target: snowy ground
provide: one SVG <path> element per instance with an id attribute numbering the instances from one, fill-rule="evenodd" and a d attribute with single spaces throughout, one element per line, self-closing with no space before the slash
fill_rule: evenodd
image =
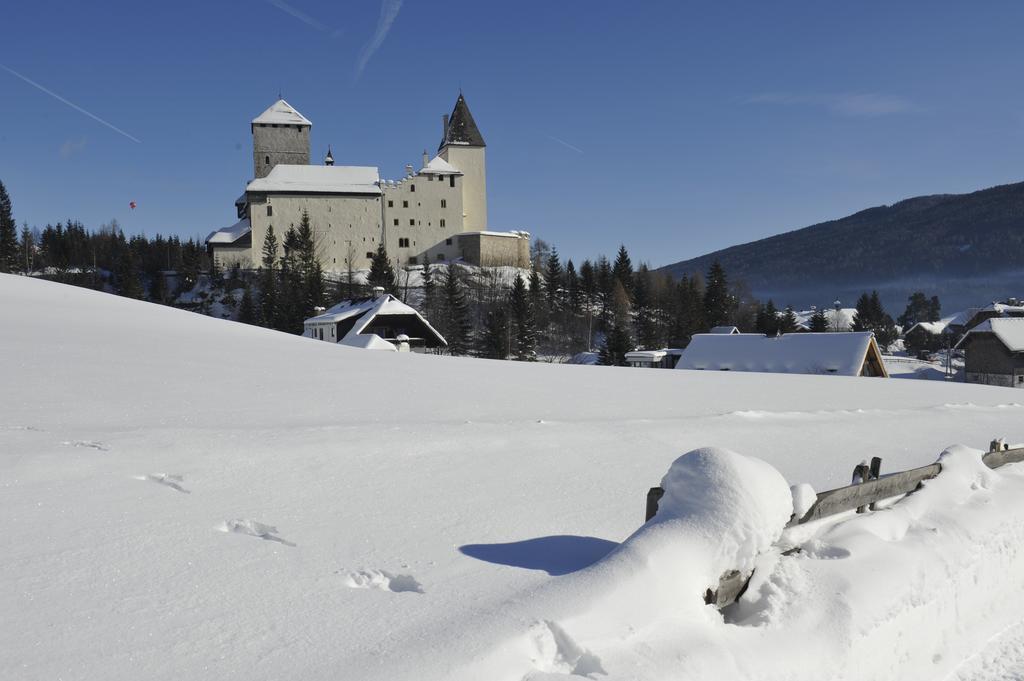
<path id="1" fill-rule="evenodd" d="M 0 591 L 0 679 L 538 679 L 570 674 L 591 678 L 988 679 L 1023 676 L 1024 475 L 1014 466 L 992 473 L 978 469 L 963 448 L 949 455 L 950 473 L 891 509 L 785 538 L 805 546 L 794 558 L 766 550 L 745 601 L 723 615 L 697 604 L 689 580 L 713 563 L 677 555 L 712 525 L 657 523 L 613 551 L 642 524 L 646 488 L 659 482 L 679 455 L 702 446 L 720 447 L 769 462 L 789 484 L 807 481 L 819 490 L 847 484 L 853 464 L 879 454 L 885 471 L 929 463 L 952 443 L 983 449 L 995 435 L 1024 441 L 1022 394 L 1008 389 L 925 381 L 666 371 L 517 363 L 359 351 L 43 281 L 0 275 L 0 511 L 6 523 Z M 740 485 L 724 517 L 758 507 Z M 725 525 L 711 537 L 733 536 Z"/>

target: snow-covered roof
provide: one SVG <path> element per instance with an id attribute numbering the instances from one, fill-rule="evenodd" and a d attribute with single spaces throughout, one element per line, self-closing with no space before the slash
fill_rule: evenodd
<path id="1" fill-rule="evenodd" d="M 306 319 L 303 324 L 308 327 L 314 327 L 323 324 L 334 324 L 355 317 L 359 319 L 339 342 L 348 345 L 378 349 L 384 347 L 372 348 L 373 343 L 358 336 L 375 336 L 375 334 L 362 334 L 378 315 L 414 315 L 444 343 L 447 344 L 443 337 L 418 311 L 389 294 L 376 298 L 368 298 L 342 301 L 319 315 Z"/>
<path id="2" fill-rule="evenodd" d="M 380 194 L 378 167 L 364 166 L 327 166 L 279 164 L 275 166 L 266 177 L 253 180 L 247 185 L 246 192 L 288 192 L 344 194 Z"/>
<path id="3" fill-rule="evenodd" d="M 638 350 L 625 353 L 625 359 L 628 361 L 649 361 L 656 362 L 660 361 L 668 354 L 668 350 Z"/>
<path id="4" fill-rule="evenodd" d="M 252 124 L 273 125 L 301 125 L 312 126 L 311 122 L 283 99 L 279 99 L 261 114 L 252 120 Z"/>
<path id="5" fill-rule="evenodd" d="M 206 243 L 211 244 L 229 244 L 233 243 L 247 234 L 251 231 L 251 226 L 248 218 L 244 218 L 229 227 L 214 231 L 207 237 Z"/>
<path id="6" fill-rule="evenodd" d="M 720 334 L 731 335 L 740 333 L 739 329 L 735 326 L 730 326 L 725 325 L 721 326 L 717 326 L 710 329 L 709 334 Z"/>
<path id="7" fill-rule="evenodd" d="M 981 333 L 992 333 L 1012 352 L 1024 352 L 1024 318 L 1008 317 L 996 317 L 984 321 L 968 331 L 957 345 L 959 348 L 972 334 Z"/>
<path id="8" fill-rule="evenodd" d="M 919 328 L 928 333 L 934 335 L 941 335 L 946 329 L 949 323 L 948 319 L 931 322 L 918 322 L 905 331 L 905 335 Z"/>
<path id="9" fill-rule="evenodd" d="M 461 175 L 464 173 L 439 156 L 435 156 L 424 167 L 419 170 L 419 174 L 437 175 L 441 174 L 448 175 Z"/>
<path id="10" fill-rule="evenodd" d="M 693 336 L 691 342 L 683 352 L 676 369 L 728 370 L 777 373 L 860 375 L 868 352 L 874 342 L 871 332 L 853 332 L 849 333 L 799 333 L 770 337 L 759 334 L 700 334 Z"/>

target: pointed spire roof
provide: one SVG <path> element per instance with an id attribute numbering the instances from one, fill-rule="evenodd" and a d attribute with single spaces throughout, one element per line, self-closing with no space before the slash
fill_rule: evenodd
<path id="1" fill-rule="evenodd" d="M 252 124 L 302 125 L 312 126 L 311 122 L 283 99 L 278 99 L 277 101 L 256 118 L 252 120 Z"/>
<path id="2" fill-rule="evenodd" d="M 486 145 L 461 92 L 460 93 L 446 127 L 439 149 L 449 145 L 485 147 Z"/>
<path id="3" fill-rule="evenodd" d="M 325 165 L 330 166 L 334 166 L 334 158 L 331 149 L 330 145 L 329 145 L 327 154 L 324 160 Z"/>

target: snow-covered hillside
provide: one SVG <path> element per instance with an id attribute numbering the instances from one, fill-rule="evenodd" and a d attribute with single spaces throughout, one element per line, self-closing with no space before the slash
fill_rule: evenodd
<path id="1" fill-rule="evenodd" d="M 763 509 L 756 524 L 769 539 L 779 510 L 779 480 L 810 483 L 819 490 L 847 484 L 853 464 L 877 454 L 888 471 L 932 462 L 951 444 L 982 448 L 996 435 L 1024 441 L 1022 393 L 993 387 L 859 378 L 666 371 L 518 363 L 360 351 L 52 283 L 0 274 L 0 514 L 5 522 L 0 586 L 0 679 L 15 679 L 541 679 L 563 674 L 616 679 L 714 678 L 861 679 L 998 678 L 1014 660 L 998 651 L 1016 641 L 1024 599 L 1024 475 L 1014 466 L 988 473 L 962 447 L 947 455 L 951 471 L 896 507 L 794 537 L 806 549 L 796 557 L 763 556 L 750 591 L 726 617 L 690 601 L 690 582 L 706 552 L 720 550 L 731 530 L 687 520 L 684 501 L 670 506 L 684 521 L 655 523 L 613 551 L 643 523 L 644 495 L 686 451 L 711 445 L 765 460 L 781 473 L 732 454 L 716 459 L 738 476 L 731 497 L 710 495 L 706 506 L 725 511 Z M 746 491 L 751 477 L 765 480 L 766 495 Z"/>

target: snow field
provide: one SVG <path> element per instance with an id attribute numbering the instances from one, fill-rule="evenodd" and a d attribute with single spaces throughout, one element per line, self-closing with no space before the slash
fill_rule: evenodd
<path id="1" fill-rule="evenodd" d="M 990 657 L 1020 622 L 1024 480 L 1016 465 L 988 473 L 965 463 L 888 510 L 804 531 L 801 554 L 783 557 L 765 550 L 744 601 L 725 613 L 703 607 L 689 585 L 747 551 L 729 528 L 695 515 L 643 525 L 644 495 L 684 453 L 711 445 L 762 460 L 779 472 L 755 476 L 771 488 L 754 494 L 740 476 L 717 509 L 761 509 L 760 516 L 734 515 L 762 549 L 787 486 L 808 483 L 819 490 L 845 485 L 856 462 L 882 455 L 883 472 L 924 465 L 954 442 L 980 448 L 999 435 L 1022 441 L 1020 394 L 1007 389 L 910 381 L 533 365 L 359 351 L 46 282 L 0 275 L 0 351 L 6 374 L 0 386 L 0 491 L 6 545 L 0 575 L 0 678 L 25 679 L 519 679 L 571 674 L 610 679 L 710 678 L 849 679 L 984 678 Z M 702 471 L 757 469 L 751 459 L 726 455 Z M 703 557 L 688 562 L 683 546 Z"/>

